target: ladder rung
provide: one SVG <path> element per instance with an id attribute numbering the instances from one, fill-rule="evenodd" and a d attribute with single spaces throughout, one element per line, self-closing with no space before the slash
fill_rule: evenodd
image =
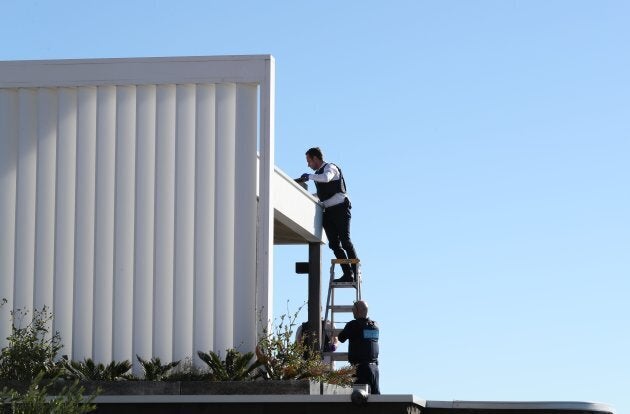
<path id="1" fill-rule="evenodd" d="M 331 264 L 357 264 L 361 261 L 358 259 L 331 259 Z"/>
<path id="2" fill-rule="evenodd" d="M 329 357 L 334 361 L 348 361 L 348 353 L 346 352 L 324 352 L 323 355 L 325 357 Z"/>
<path id="3" fill-rule="evenodd" d="M 348 313 L 353 311 L 353 306 L 355 305 L 333 305 L 328 308 L 330 309 L 334 312 L 348 312 Z"/>
<path id="4" fill-rule="evenodd" d="M 330 284 L 332 288 L 356 288 L 357 284 L 356 282 L 334 282 Z"/>

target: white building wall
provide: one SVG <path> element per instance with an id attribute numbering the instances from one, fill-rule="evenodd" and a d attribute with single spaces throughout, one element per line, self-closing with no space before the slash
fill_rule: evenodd
<path id="1" fill-rule="evenodd" d="M 92 345 L 93 329 L 92 324 L 94 312 L 92 306 L 94 299 L 95 215 L 96 138 L 97 122 L 97 87 L 80 87 L 78 93 L 78 115 L 76 165 L 76 203 L 75 207 L 76 217 L 74 283 L 74 307 L 81 312 L 73 312 L 73 328 L 74 332 L 72 348 L 74 357 L 80 360 L 92 356 Z M 55 176 L 53 167 L 48 174 Z M 46 292 L 47 288 L 43 286 L 41 292 Z M 46 303 L 45 299 L 35 303 Z M 54 190 L 50 197 L 54 198 Z"/>
<path id="2" fill-rule="evenodd" d="M 255 330 L 258 316 L 255 309 L 256 297 L 256 285 L 255 281 L 256 267 L 256 240 L 250 236 L 250 229 L 257 226 L 256 191 L 257 161 L 256 149 L 257 131 L 257 88 L 251 85 L 240 85 L 236 87 L 237 119 L 243 119 L 245 122 L 237 122 L 235 131 L 236 139 L 236 165 L 243 166 L 235 171 L 235 186 L 238 190 L 235 196 L 235 217 L 240 218 L 235 222 L 234 238 L 235 253 L 234 287 L 240 306 L 234 308 L 234 342 L 233 346 L 240 346 L 246 349 L 255 349 L 255 344 L 252 337 L 248 333 Z"/>
<path id="3" fill-rule="evenodd" d="M 273 114 L 273 58 L 267 56 L 247 58 L 210 58 L 82 61 L 30 62 L 0 62 L 0 174 L 0 297 L 8 299 L 4 310 L 47 306 L 54 311 L 53 328 L 61 332 L 65 353 L 78 360 L 90 357 L 101 362 L 157 356 L 166 361 L 194 356 L 197 350 L 222 352 L 231 347 L 252 352 L 260 328 L 258 311 L 265 322 L 271 313 L 271 265 L 269 240 L 273 237 L 270 177 L 262 177 L 257 189 L 257 175 L 273 173 L 273 121 L 266 118 Z M 0 319 L 0 346 L 9 333 L 8 313 Z M 257 150 L 261 151 L 261 167 L 257 170 Z"/>
<path id="4" fill-rule="evenodd" d="M 214 322 L 214 344 L 213 349 L 222 350 L 233 347 L 234 325 L 234 280 L 235 248 L 234 244 L 235 214 L 235 162 L 235 123 L 236 89 L 234 84 L 219 84 L 216 88 L 216 118 L 227 122 L 218 122 L 216 137 L 216 174 L 215 245 L 214 249 L 215 263 L 215 280 L 214 299 L 215 303 Z"/>
<path id="5" fill-rule="evenodd" d="M 134 250 L 133 325 L 133 343 L 132 347 L 135 353 L 146 359 L 152 355 L 153 349 L 153 324 L 154 282 L 155 214 L 156 118 L 156 85 L 151 85 L 137 86 L 137 126 L 135 206 Z M 139 362 L 134 360 L 134 369 L 137 373 L 140 369 Z"/>
<path id="6" fill-rule="evenodd" d="M 0 240 L 0 293 L 1 299 L 8 302 L 0 302 L 0 306 L 4 305 L 1 309 L 12 309 L 14 305 L 15 263 L 16 205 L 18 146 L 18 127 L 17 123 L 18 105 L 18 95 L 17 90 L 0 89 L 0 144 L 0 199 L 0 226 L 2 230 Z M 6 314 L 0 320 L 0 340 L 3 347 L 6 343 L 5 338 L 11 333 L 11 324 Z"/>
<path id="7" fill-rule="evenodd" d="M 195 160 L 196 176 L 208 177 L 207 181 L 196 180 L 195 196 L 195 246 L 193 314 L 193 349 L 205 352 L 214 348 L 214 326 L 215 302 L 214 297 L 215 263 L 214 254 L 206 254 L 214 251 L 215 235 L 215 200 L 216 176 L 214 166 L 216 162 L 216 85 L 200 85 L 197 89 L 196 123 L 197 127 L 196 156 Z"/>
<path id="8" fill-rule="evenodd" d="M 36 217 L 35 250 L 36 254 L 35 267 L 35 287 L 34 306 L 40 310 L 44 305 L 52 306 L 53 300 L 55 225 L 55 200 L 57 157 L 58 133 L 56 126 L 58 117 L 58 90 L 42 88 L 38 92 L 38 129 L 37 160 Z M 90 258 L 78 254 L 77 258 Z M 76 242 L 80 243 L 85 241 L 81 238 Z M 81 178 L 81 171 L 77 177 Z"/>

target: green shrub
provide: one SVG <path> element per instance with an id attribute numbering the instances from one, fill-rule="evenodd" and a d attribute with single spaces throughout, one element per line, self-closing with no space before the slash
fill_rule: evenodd
<path id="1" fill-rule="evenodd" d="M 59 395 L 48 397 L 50 388 L 54 382 L 60 376 L 55 376 L 52 381 L 42 382 L 45 373 L 42 371 L 33 379 L 29 387 L 23 394 L 5 387 L 0 394 L 0 413 L 25 414 L 79 414 L 94 411 L 97 407 L 92 403 L 96 395 L 94 395 L 84 398 L 84 388 L 79 386 L 77 380 L 68 386 L 64 386 Z"/>
<path id="2" fill-rule="evenodd" d="M 256 348 L 256 354 L 259 365 L 258 376 L 267 379 L 281 380 L 302 379 L 309 379 L 327 382 L 338 385 L 351 385 L 353 381 L 354 368 L 349 366 L 336 370 L 330 365 L 324 362 L 320 352 L 312 350 L 304 341 L 298 342 L 293 340 L 294 329 L 299 313 L 304 306 L 303 304 L 293 315 L 287 316 L 287 314 L 282 315 L 278 324 L 272 327 L 272 332 L 265 331 Z"/>
<path id="3" fill-rule="evenodd" d="M 28 310 L 22 309 L 11 311 L 12 331 L 8 339 L 8 345 L 0 350 L 0 380 L 14 380 L 27 381 L 35 379 L 40 372 L 44 372 L 44 377 L 49 378 L 59 373 L 59 366 L 55 361 L 59 352 L 62 348 L 60 335 L 57 331 L 51 335 L 50 330 L 52 315 L 46 306 L 40 310 L 34 309 L 30 322 L 22 328 L 22 322 L 28 314 Z"/>

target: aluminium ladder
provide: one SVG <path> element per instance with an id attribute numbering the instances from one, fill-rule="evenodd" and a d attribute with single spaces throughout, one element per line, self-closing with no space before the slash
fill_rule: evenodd
<path id="1" fill-rule="evenodd" d="M 335 328 L 336 314 L 343 313 L 352 313 L 353 304 L 335 304 L 335 289 L 344 288 L 352 288 L 356 289 L 355 293 L 356 301 L 361 300 L 361 268 L 359 259 L 331 259 L 330 276 L 329 286 L 324 321 L 330 321 L 330 324 L 325 323 L 326 333 L 331 338 L 338 336 L 342 329 L 340 328 Z M 343 264 L 356 265 L 355 278 L 353 282 L 335 282 L 334 268 L 336 264 Z M 322 355 L 330 357 L 330 362 L 332 366 L 335 361 L 348 361 L 348 352 L 324 352 Z"/>

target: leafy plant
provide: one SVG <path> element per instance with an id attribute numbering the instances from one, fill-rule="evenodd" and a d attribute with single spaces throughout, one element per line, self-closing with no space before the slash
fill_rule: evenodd
<path id="1" fill-rule="evenodd" d="M 265 331 L 256 348 L 256 356 L 260 364 L 259 375 L 266 379 L 284 380 L 293 379 L 310 379 L 332 383 L 338 385 L 348 385 L 352 384 L 353 367 L 345 367 L 339 370 L 335 370 L 328 364 L 323 361 L 321 353 L 308 346 L 306 341 L 299 342 L 293 341 L 293 332 L 299 313 L 304 306 L 303 304 L 295 313 L 289 316 L 285 314 L 281 316 L 278 324 L 272 327 L 272 332 Z"/>
<path id="2" fill-rule="evenodd" d="M 55 381 L 42 382 L 45 372 L 41 371 L 33 380 L 27 390 L 22 394 L 14 390 L 5 387 L 0 394 L 0 413 L 27 414 L 78 414 L 87 413 L 95 410 L 96 406 L 93 404 L 96 394 L 90 396 L 86 398 L 83 396 L 84 392 L 84 388 L 79 386 L 77 380 L 68 386 L 64 386 L 60 393 L 52 398 L 48 396 L 50 388 Z M 52 379 L 55 380 L 59 378 L 58 374 Z"/>
<path id="3" fill-rule="evenodd" d="M 143 359 L 138 355 L 136 356 L 142 367 L 144 372 L 144 379 L 151 381 L 162 381 L 168 378 L 169 371 L 176 367 L 180 364 L 180 361 L 176 361 L 166 364 L 162 364 L 159 357 L 155 357 L 147 361 Z"/>
<path id="4" fill-rule="evenodd" d="M 221 360 L 219 355 L 212 351 L 205 353 L 198 350 L 198 355 L 201 360 L 208 365 L 211 379 L 215 381 L 240 381 L 254 378 L 256 369 L 261 365 L 258 361 L 252 361 L 254 354 L 253 352 L 242 354 L 236 349 L 227 349 L 225 360 Z"/>
<path id="5" fill-rule="evenodd" d="M 356 368 L 350 365 L 346 365 L 338 369 L 330 369 L 325 371 L 319 379 L 324 382 L 335 385 L 344 386 L 351 386 L 354 382 L 354 377 L 356 372 Z"/>
<path id="6" fill-rule="evenodd" d="M 62 348 L 60 335 L 57 331 L 51 335 L 50 330 L 52 315 L 45 306 L 40 310 L 33 310 L 32 319 L 22 328 L 22 322 L 28 314 L 28 310 L 20 309 L 11 312 L 12 328 L 11 334 L 7 339 L 9 344 L 0 351 L 0 379 L 25 381 L 35 379 L 41 371 L 46 378 L 54 377 L 59 371 L 59 365 L 54 361 Z"/>
<path id="7" fill-rule="evenodd" d="M 81 380 L 104 381 L 113 381 L 130 379 L 132 377 L 127 374 L 133 365 L 127 360 L 120 362 L 113 361 L 106 365 L 102 363 L 95 363 L 90 357 L 81 362 L 77 361 L 65 361 L 64 366 L 70 377 Z"/>

